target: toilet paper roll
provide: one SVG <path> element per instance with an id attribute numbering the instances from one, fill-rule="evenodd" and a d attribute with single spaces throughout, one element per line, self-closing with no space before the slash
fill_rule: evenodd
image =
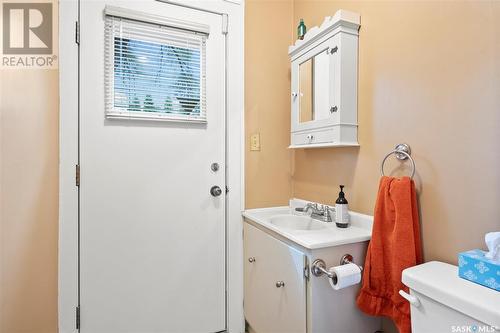
<path id="1" fill-rule="evenodd" d="M 336 278 L 330 278 L 329 282 L 331 286 L 334 290 L 338 290 L 357 284 L 361 281 L 361 270 L 356 264 L 350 263 L 344 265 L 336 266 L 329 268 L 329 272 L 330 272 L 336 275 Z"/>

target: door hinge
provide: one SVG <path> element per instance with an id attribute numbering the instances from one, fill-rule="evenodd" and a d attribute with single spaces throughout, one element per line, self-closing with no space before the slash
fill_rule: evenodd
<path id="1" fill-rule="evenodd" d="M 81 165 L 77 164 L 75 170 L 75 180 L 76 186 L 80 187 L 80 166 Z"/>
<path id="2" fill-rule="evenodd" d="M 79 21 L 75 21 L 75 42 L 78 46 L 80 43 L 80 28 Z"/>
<path id="3" fill-rule="evenodd" d="M 76 316 L 76 329 L 80 329 L 80 308 L 78 305 L 75 310 Z"/>
<path id="4" fill-rule="evenodd" d="M 228 32 L 228 14 L 222 14 L 222 34 L 227 34 Z"/>
<path id="5" fill-rule="evenodd" d="M 309 281 L 310 277 L 310 272 L 309 261 L 307 257 L 304 257 L 304 262 L 303 275 L 306 282 L 307 283 Z"/>

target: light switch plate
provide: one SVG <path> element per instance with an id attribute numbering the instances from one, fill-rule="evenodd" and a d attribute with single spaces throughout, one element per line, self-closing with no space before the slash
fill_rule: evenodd
<path id="1" fill-rule="evenodd" d="M 251 135 L 250 140 L 250 150 L 253 151 L 260 151 L 260 133 L 255 133 Z"/>

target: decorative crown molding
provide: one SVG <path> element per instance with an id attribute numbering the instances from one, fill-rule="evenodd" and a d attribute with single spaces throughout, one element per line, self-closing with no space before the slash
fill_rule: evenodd
<path id="1" fill-rule="evenodd" d="M 332 16 L 327 16 L 319 27 L 315 26 L 308 30 L 303 40 L 297 39 L 294 45 L 289 46 L 289 55 L 292 56 L 322 37 L 338 28 L 345 28 L 349 32 L 357 35 L 360 25 L 360 14 L 341 9 Z"/>

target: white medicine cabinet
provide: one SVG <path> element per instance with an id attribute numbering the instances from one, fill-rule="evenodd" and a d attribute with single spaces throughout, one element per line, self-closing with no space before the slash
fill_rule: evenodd
<path id="1" fill-rule="evenodd" d="M 358 32 L 360 25 L 360 15 L 344 10 L 340 10 L 330 17 L 326 17 L 321 26 L 310 29 L 306 34 L 303 40 L 297 40 L 294 45 L 289 47 L 289 55 L 291 59 L 291 143 L 290 148 L 303 148 L 353 146 L 358 146 L 357 133 L 357 86 L 358 64 Z"/>

